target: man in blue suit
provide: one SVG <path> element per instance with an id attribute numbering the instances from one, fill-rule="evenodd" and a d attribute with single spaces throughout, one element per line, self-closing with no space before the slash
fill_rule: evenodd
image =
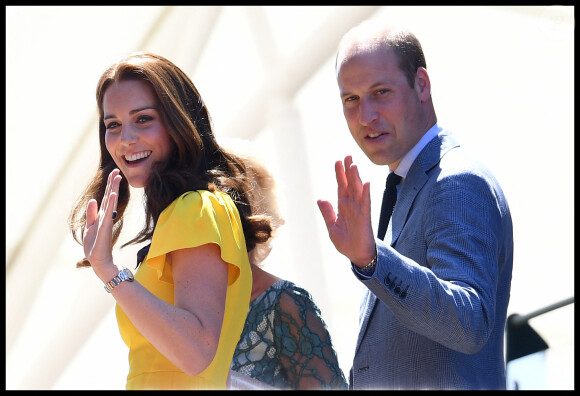
<path id="1" fill-rule="evenodd" d="M 335 165 L 338 188 L 338 208 L 337 214 L 329 201 L 318 200 L 318 204 L 335 247 L 350 260 L 353 273 L 366 287 L 366 295 L 361 305 L 360 328 L 350 378 L 350 389 L 505 389 L 504 330 L 510 293 L 513 258 L 513 231 L 509 207 L 499 184 L 487 168 L 475 160 L 437 120 L 431 96 L 431 86 L 421 45 L 415 36 L 408 31 L 383 28 L 368 22 L 351 29 L 339 44 L 336 62 L 337 79 L 347 124 L 355 141 L 374 164 L 386 166 L 403 179 L 397 187 L 398 197 L 385 236 L 375 237 L 371 223 L 369 182 L 363 184 L 350 155 Z"/>

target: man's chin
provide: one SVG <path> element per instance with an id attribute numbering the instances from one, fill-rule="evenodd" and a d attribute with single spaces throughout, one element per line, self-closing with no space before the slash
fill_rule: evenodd
<path id="1" fill-rule="evenodd" d="M 388 161 L 390 160 L 384 157 L 385 156 L 374 154 L 376 155 L 364 153 L 367 155 L 367 156 L 371 161 L 373 163 L 380 166 L 389 165 L 393 162 L 392 161 Z"/>

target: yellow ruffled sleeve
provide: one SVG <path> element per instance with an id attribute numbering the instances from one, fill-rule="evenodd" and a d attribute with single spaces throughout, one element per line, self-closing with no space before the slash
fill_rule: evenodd
<path id="1" fill-rule="evenodd" d="M 214 243 L 220 246 L 222 259 L 236 267 L 235 271 L 229 271 L 229 285 L 235 282 L 240 272 L 240 267 L 248 260 L 244 235 L 239 214 L 232 199 L 225 193 L 219 191 L 213 192 L 200 190 L 185 193 L 175 200 L 161 213 L 154 232 L 150 249 L 147 258 L 147 264 L 156 269 L 159 280 L 173 283 L 172 272 L 166 268 L 166 254 L 174 250 L 199 246 L 209 243 Z"/>

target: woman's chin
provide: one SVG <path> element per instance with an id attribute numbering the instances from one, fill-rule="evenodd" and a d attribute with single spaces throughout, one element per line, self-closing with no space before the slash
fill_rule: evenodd
<path id="1" fill-rule="evenodd" d="M 128 182 L 131 187 L 134 188 L 142 188 L 146 187 L 148 181 L 141 178 L 128 178 Z"/>

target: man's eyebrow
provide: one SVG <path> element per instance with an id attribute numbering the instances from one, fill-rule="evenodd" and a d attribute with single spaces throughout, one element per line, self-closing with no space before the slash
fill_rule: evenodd
<path id="1" fill-rule="evenodd" d="M 383 80 L 375 82 L 366 89 L 367 91 L 371 91 L 378 88 L 379 87 L 383 86 L 386 87 L 392 85 L 387 81 L 381 81 Z M 340 91 L 340 96 L 342 97 L 354 95 L 351 92 L 347 91 Z"/>
<path id="2" fill-rule="evenodd" d="M 341 91 L 340 93 L 340 97 L 342 98 L 348 96 L 352 95 L 351 94 L 350 92 L 346 91 Z"/>
<path id="3" fill-rule="evenodd" d="M 157 107 L 153 106 L 144 106 L 130 111 L 129 114 L 132 115 L 141 111 L 150 109 L 157 110 Z M 105 120 L 110 118 L 114 118 L 114 115 L 106 115 L 102 118 Z"/>

